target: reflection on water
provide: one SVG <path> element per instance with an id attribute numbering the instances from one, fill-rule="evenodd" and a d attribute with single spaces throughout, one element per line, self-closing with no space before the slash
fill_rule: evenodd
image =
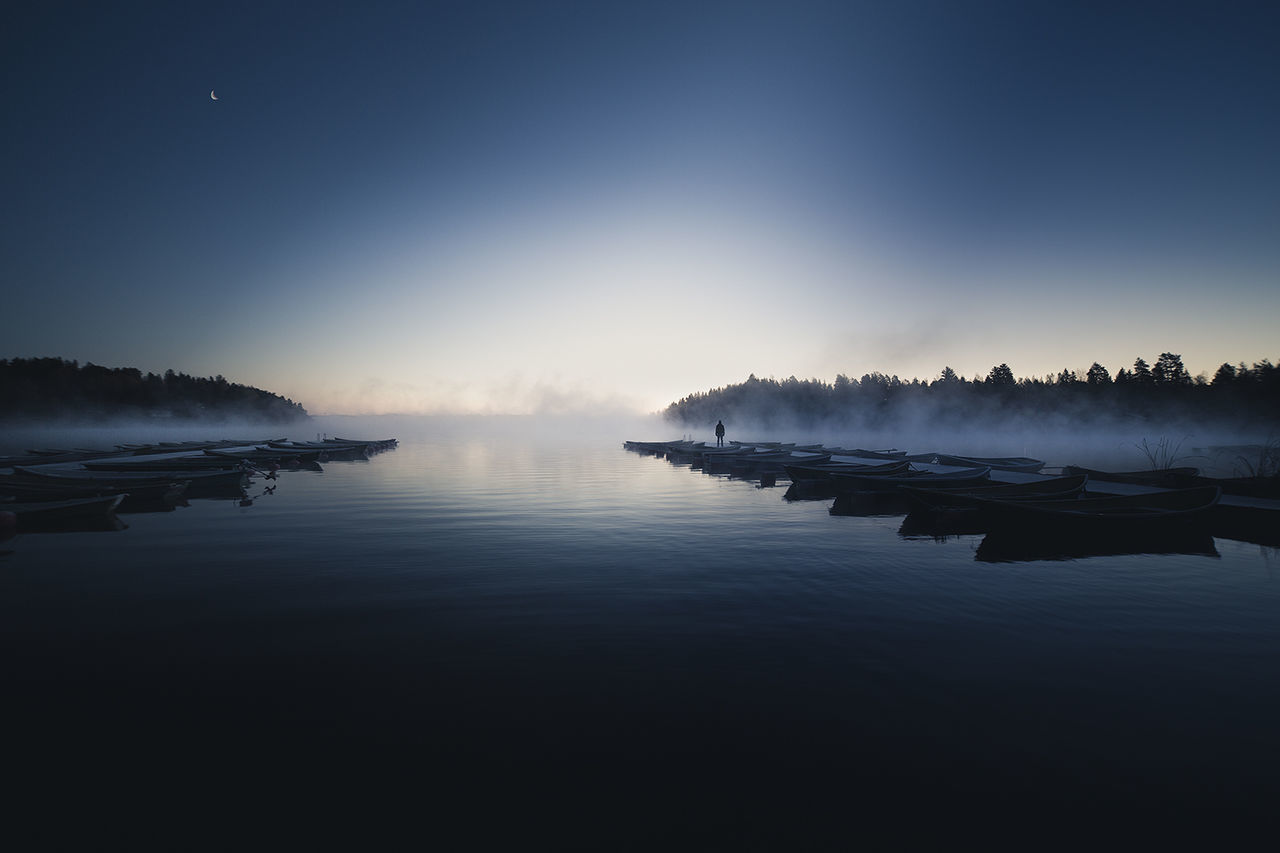
<path id="1" fill-rule="evenodd" d="M 660 847 L 710 819 L 735 846 L 796 847 L 823 830 L 847 839 L 852 808 L 863 827 L 905 831 L 920 814 L 1007 814 L 1048 819 L 1088 791 L 1088 814 L 1271 812 L 1280 692 L 1273 671 L 1280 644 L 1280 587 L 1257 548 L 1227 541 L 1168 555 L 1113 553 L 1067 563 L 974 563 L 976 538 L 904 540 L 898 515 L 833 516 L 825 502 L 784 500 L 781 492 L 621 450 L 622 433 L 532 434 L 519 426 L 445 429 L 421 420 L 413 434 L 377 420 L 329 432 L 401 439 L 401 447 L 364 463 L 328 462 L 322 472 L 285 472 L 247 506 L 238 496 L 129 517 L 129 528 L 113 534 L 19 535 L 0 565 L 0 622 L 17 653 L 0 658 L 10 727 L 25 734 L 8 755 L 10 773 L 49 782 L 66 767 L 142 767 L 188 798 L 209 794 L 209 779 L 233 767 L 241 784 L 279 791 L 310 787 L 383 796 L 435 787 L 433 820 L 483 829 L 515 809 L 627 828 Z M 272 769 L 257 780 L 244 767 Z"/>
<path id="2" fill-rule="evenodd" d="M 904 517 L 899 529 L 899 535 L 905 539 L 930 538 L 942 541 L 952 537 L 970 535 L 981 535 L 987 532 L 988 526 L 981 520 L 976 512 L 960 510 L 942 512 L 914 511 L 909 513 Z"/>
<path id="3" fill-rule="evenodd" d="M 867 492 L 863 493 L 841 494 L 836 496 L 829 511 L 830 515 L 863 517 L 878 516 L 901 516 L 907 511 L 908 503 L 904 497 L 888 492 Z"/>
<path id="4" fill-rule="evenodd" d="M 1060 560 L 1090 557 L 1156 554 L 1180 554 L 1219 557 L 1213 535 L 1194 527 L 1183 530 L 1118 529 L 1091 531 L 1075 528 L 1058 532 L 1043 526 L 1021 532 L 1012 530 L 993 531 L 977 512 L 959 509 L 943 511 L 913 511 L 904 517 L 897 532 L 904 540 L 929 539 L 940 542 L 967 537 L 982 537 L 976 553 L 977 560 L 988 562 L 1010 562 L 1034 560 Z"/>
<path id="5" fill-rule="evenodd" d="M 1062 560 L 1092 557 L 1161 554 L 1178 554 L 1220 557 L 1213 536 L 1203 532 L 1191 531 L 1182 535 L 1143 535 L 1047 536 L 1042 532 L 1035 535 L 1023 536 L 1002 532 L 987 533 L 978 547 L 975 556 L 977 560 L 987 562 L 1007 562 L 1037 560 Z"/>

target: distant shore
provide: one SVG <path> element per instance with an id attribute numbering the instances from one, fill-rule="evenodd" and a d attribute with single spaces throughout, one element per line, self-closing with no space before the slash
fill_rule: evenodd
<path id="1" fill-rule="evenodd" d="M 245 422 L 292 424 L 309 419 L 305 408 L 289 399 L 262 389 L 228 381 L 221 375 L 203 378 L 167 370 L 162 376 L 130 367 L 112 368 L 56 358 L 0 359 L 0 424 L 16 422 L 91 424 L 126 421 Z"/>

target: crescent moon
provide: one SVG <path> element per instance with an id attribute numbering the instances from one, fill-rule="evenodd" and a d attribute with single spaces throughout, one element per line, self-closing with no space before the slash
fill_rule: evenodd
<path id="1" fill-rule="evenodd" d="M 210 94 L 210 98 L 213 100 L 218 100 L 218 98 L 215 93 L 215 90 L 211 90 Z"/>

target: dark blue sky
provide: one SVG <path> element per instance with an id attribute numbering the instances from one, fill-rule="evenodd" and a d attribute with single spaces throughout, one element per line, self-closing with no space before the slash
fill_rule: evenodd
<path id="1" fill-rule="evenodd" d="M 3 37 L 4 101 L 3 356 L 48 355 L 227 376 L 277 389 L 321 410 L 531 407 L 540 394 L 594 389 L 627 405 L 654 406 L 694 389 L 757 375 L 883 372 L 929 376 L 948 363 L 969 374 L 1006 360 L 1022 375 L 1183 351 L 1192 370 L 1211 370 L 1219 361 L 1273 357 L 1271 327 L 1280 268 L 1280 14 L 1266 4 L 968 3 L 472 3 L 36 5 L 10 14 Z M 669 301 L 742 293 L 728 318 L 674 344 L 666 313 L 622 310 L 644 288 Z M 776 298 L 830 305 L 825 322 L 798 339 L 753 340 L 732 327 L 763 320 L 759 306 Z M 939 314 L 987 329 L 932 328 Z M 1057 330 L 1020 337 L 1017 325 L 1053 323 Z M 1132 331 L 1143 323 L 1164 324 L 1162 338 Z M 347 364 L 346 372 L 314 372 L 320 360 Z"/>

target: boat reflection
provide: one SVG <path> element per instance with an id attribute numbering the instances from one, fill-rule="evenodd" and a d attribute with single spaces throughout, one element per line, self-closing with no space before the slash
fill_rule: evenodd
<path id="1" fill-rule="evenodd" d="M 136 498 L 129 494 L 115 510 L 117 514 L 136 514 L 172 512 L 178 507 L 186 507 L 190 505 L 184 491 L 179 493 L 160 497 Z"/>
<path id="2" fill-rule="evenodd" d="M 837 496 L 834 484 L 829 481 L 808 480 L 792 482 L 783 495 L 783 500 L 788 502 L 830 500 Z"/>
<path id="3" fill-rule="evenodd" d="M 861 517 L 902 515 L 908 512 L 909 506 L 904 496 L 890 492 L 855 492 L 837 495 L 829 511 L 831 515 Z"/>
<path id="4" fill-rule="evenodd" d="M 968 511 L 940 512 L 913 510 L 903 520 L 898 532 L 900 537 L 906 539 L 923 539 L 930 538 L 941 541 L 957 536 L 968 535 L 979 535 L 988 532 L 988 526 L 980 521 L 977 513 Z"/>
<path id="5" fill-rule="evenodd" d="M 1114 533 L 1083 536 L 1060 536 L 1006 532 L 991 532 L 986 535 L 976 550 L 975 559 L 982 562 L 1017 562 L 1047 560 L 1069 560 L 1100 556 L 1120 556 L 1150 554 L 1178 554 L 1219 557 L 1214 538 L 1206 532 L 1192 530 L 1185 533 L 1133 534 Z"/>

